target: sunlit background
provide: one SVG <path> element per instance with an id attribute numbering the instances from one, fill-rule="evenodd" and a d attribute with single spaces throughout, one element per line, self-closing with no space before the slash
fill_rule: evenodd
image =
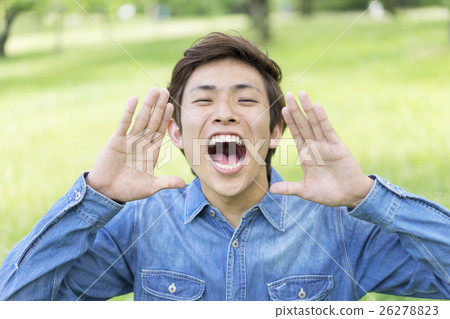
<path id="1" fill-rule="evenodd" d="M 295 91 L 306 90 L 314 100 L 323 104 L 337 130 L 367 174 L 376 173 L 411 192 L 419 194 L 450 207 L 450 176 L 449 172 L 450 134 L 450 0 L 384 0 L 374 4 L 364 0 L 130 0 L 126 1 L 112 0 L 79 1 L 65 0 L 0 0 L 0 262 L 13 245 L 24 237 L 55 201 L 65 193 L 83 171 L 90 170 L 98 154 L 115 128 L 129 96 L 134 95 L 143 98 L 150 86 L 166 87 L 174 64 L 194 41 L 212 31 L 218 31 L 240 34 L 253 41 L 280 65 L 284 73 L 282 89 Z M 158 174 L 180 175 L 188 182 L 192 179 L 189 167 L 178 150 L 165 143 L 164 153 L 171 158 L 158 167 Z M 287 159 L 275 154 L 274 165 L 286 180 L 302 179 L 301 167 L 297 166 L 295 149 L 291 148 Z M 373 294 L 374 298 L 393 300 L 402 298 Z M 132 298 L 130 294 L 120 300 Z"/>

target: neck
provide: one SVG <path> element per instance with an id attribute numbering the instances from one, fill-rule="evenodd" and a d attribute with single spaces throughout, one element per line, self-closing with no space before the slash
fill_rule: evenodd
<path id="1" fill-rule="evenodd" d="M 228 221 L 233 228 L 237 228 L 240 223 L 242 215 L 253 206 L 260 202 L 268 190 L 269 186 L 267 177 L 264 173 L 263 177 L 258 177 L 252 181 L 244 191 L 232 196 L 223 196 L 217 193 L 204 192 L 205 196 L 212 206 L 216 207 Z"/>

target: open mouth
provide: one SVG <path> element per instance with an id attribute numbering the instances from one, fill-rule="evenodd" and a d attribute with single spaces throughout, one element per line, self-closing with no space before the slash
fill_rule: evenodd
<path id="1" fill-rule="evenodd" d="M 208 154 L 214 164 L 221 169 L 229 171 L 233 170 L 239 167 L 243 162 L 247 153 L 246 148 L 243 142 L 239 136 L 235 135 L 215 135 L 210 139 L 208 149 Z"/>

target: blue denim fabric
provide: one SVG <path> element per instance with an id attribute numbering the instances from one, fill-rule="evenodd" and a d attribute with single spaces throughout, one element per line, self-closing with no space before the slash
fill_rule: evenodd
<path id="1" fill-rule="evenodd" d="M 351 211 L 344 207 L 327 207 L 292 196 L 268 194 L 260 202 L 245 213 L 237 230 L 231 227 L 220 212 L 208 203 L 197 179 L 183 189 L 161 191 L 149 198 L 120 205 L 86 186 L 83 174 L 68 192 L 52 207 L 27 236 L 14 247 L 4 261 L 0 271 L 0 299 L 20 300 L 101 300 L 133 291 L 136 300 L 353 300 L 361 298 L 366 292 L 376 291 L 390 294 L 445 299 L 450 297 L 450 212 L 444 207 L 409 193 L 377 176 L 372 190 L 361 204 Z M 272 170 L 271 183 L 283 180 L 278 173 Z"/>

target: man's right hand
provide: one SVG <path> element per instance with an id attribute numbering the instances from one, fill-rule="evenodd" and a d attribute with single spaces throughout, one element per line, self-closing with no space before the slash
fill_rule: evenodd
<path id="1" fill-rule="evenodd" d="M 150 196 L 162 189 L 171 188 L 182 188 L 186 185 L 181 178 L 174 176 L 153 176 L 153 171 L 158 159 L 160 147 L 167 129 L 168 124 L 173 112 L 173 105 L 168 103 L 169 93 L 166 89 L 159 91 L 155 88 L 151 88 L 148 93 L 141 109 L 137 116 L 132 128 L 127 135 L 138 101 L 136 97 L 130 97 L 117 129 L 112 135 L 96 161 L 92 170 L 86 177 L 86 183 L 95 190 L 116 201 L 125 202 L 136 200 Z"/>

